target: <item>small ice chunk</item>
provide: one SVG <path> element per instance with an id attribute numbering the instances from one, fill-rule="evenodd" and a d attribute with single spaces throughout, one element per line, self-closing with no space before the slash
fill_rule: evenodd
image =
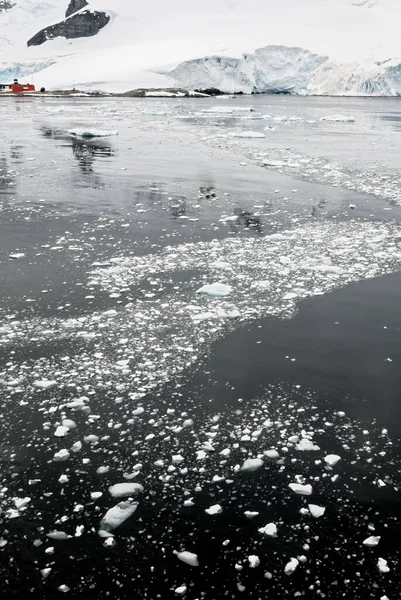
<path id="1" fill-rule="evenodd" d="M 143 407 L 139 407 L 133 411 L 132 414 L 134 416 L 138 416 L 144 413 L 144 409 Z"/>
<path id="2" fill-rule="evenodd" d="M 187 551 L 184 551 L 177 554 L 177 558 L 183 562 L 191 566 L 195 567 L 199 566 L 199 562 L 198 557 L 197 555 L 191 552 Z"/>
<path id="3" fill-rule="evenodd" d="M 329 455 L 327 455 L 324 459 L 325 463 L 329 466 L 332 467 L 336 465 L 341 459 L 341 457 L 337 455 L 333 454 Z"/>
<path id="4" fill-rule="evenodd" d="M 90 495 L 92 500 L 96 500 L 102 497 L 103 493 L 99 491 L 100 492 L 91 492 Z"/>
<path id="5" fill-rule="evenodd" d="M 89 139 L 91 138 L 102 137 L 115 136 L 118 132 L 114 130 L 102 130 L 91 128 L 79 127 L 81 128 L 76 128 L 68 130 L 69 134 L 75 137 L 85 138 Z"/>
<path id="6" fill-rule="evenodd" d="M 76 441 L 71 448 L 71 450 L 75 453 L 81 450 L 82 448 L 82 442 L 80 441 Z"/>
<path id="7" fill-rule="evenodd" d="M 107 511 L 102 520 L 100 524 L 100 529 L 109 532 L 117 528 L 126 520 L 134 514 L 138 506 L 138 502 L 123 501 L 118 504 Z"/>
<path id="8" fill-rule="evenodd" d="M 259 515 L 259 512 L 255 511 L 245 511 L 244 514 L 247 518 L 253 518 Z"/>
<path id="9" fill-rule="evenodd" d="M 280 457 L 280 456 L 277 450 L 272 449 L 264 452 L 264 455 L 269 458 L 272 459 L 279 459 Z"/>
<path id="10" fill-rule="evenodd" d="M 61 541 L 69 539 L 73 536 L 69 535 L 63 531 L 60 531 L 56 530 L 47 534 L 47 537 L 54 540 L 58 540 Z"/>
<path id="11" fill-rule="evenodd" d="M 363 545 L 367 546 L 368 547 L 374 547 L 378 545 L 380 541 L 381 537 L 379 536 L 371 536 L 369 537 L 363 541 Z"/>
<path id="12" fill-rule="evenodd" d="M 50 573 L 52 570 L 52 568 L 43 568 L 45 569 L 41 569 L 40 573 L 41 573 L 43 579 L 47 578 Z"/>
<path id="13" fill-rule="evenodd" d="M 251 471 L 251 472 L 255 471 L 261 467 L 263 466 L 263 462 L 260 458 L 257 458 L 253 459 L 249 459 L 245 460 L 241 468 L 242 471 Z"/>
<path id="14" fill-rule="evenodd" d="M 206 509 L 205 510 L 206 513 L 212 516 L 215 515 L 222 513 L 223 510 L 222 507 L 218 504 L 214 505 L 213 504 L 210 508 Z"/>
<path id="15" fill-rule="evenodd" d="M 390 569 L 386 560 L 382 558 L 379 558 L 378 561 L 377 566 L 380 572 L 383 573 L 387 573 L 391 570 Z"/>
<path id="16" fill-rule="evenodd" d="M 313 489 L 312 491 L 312 486 L 309 484 L 304 485 L 296 483 L 293 483 L 289 484 L 290 489 L 295 493 L 299 495 L 303 495 L 307 496 L 312 495 Z"/>
<path id="17" fill-rule="evenodd" d="M 248 558 L 250 568 L 255 568 L 259 566 L 260 564 L 260 560 L 258 556 L 256 555 L 249 555 Z"/>
<path id="18" fill-rule="evenodd" d="M 208 295 L 218 297 L 222 297 L 230 295 L 234 289 L 230 286 L 225 284 L 219 283 L 214 283 L 212 284 L 208 284 L 201 287 L 197 292 Z"/>
<path id="19" fill-rule="evenodd" d="M 186 593 L 187 589 L 188 588 L 184 585 L 181 586 L 176 588 L 175 590 L 175 594 L 181 596 L 182 596 Z"/>
<path id="20" fill-rule="evenodd" d="M 299 565 L 299 561 L 295 558 L 291 558 L 289 562 L 287 563 L 285 567 L 284 572 L 287 575 L 291 575 L 294 573 L 298 566 Z"/>
<path id="21" fill-rule="evenodd" d="M 101 466 L 97 468 L 96 473 L 99 474 L 104 474 L 109 472 L 110 471 L 110 467 L 108 466 Z"/>
<path id="22" fill-rule="evenodd" d="M 34 387 L 45 390 L 56 386 L 57 384 L 58 383 L 54 380 L 50 380 L 44 379 L 45 380 L 40 380 L 36 381 L 33 383 Z"/>
<path id="23" fill-rule="evenodd" d="M 66 593 L 70 591 L 70 589 L 67 585 L 63 584 L 58 587 L 59 592 L 60 591 Z"/>
<path id="24" fill-rule="evenodd" d="M 31 498 L 29 497 L 21 498 L 15 497 L 17 498 L 13 498 L 14 503 L 17 509 L 19 510 L 25 507 L 31 502 Z"/>
<path id="25" fill-rule="evenodd" d="M 69 429 L 70 430 L 76 429 L 77 425 L 76 425 L 75 421 L 74 421 L 70 419 L 63 419 L 62 422 L 62 426 Z"/>
<path id="26" fill-rule="evenodd" d="M 259 533 L 260 533 L 269 537 L 277 537 L 277 528 L 276 524 L 272 523 L 270 523 L 265 526 L 261 528 L 258 529 Z"/>
<path id="27" fill-rule="evenodd" d="M 315 444 L 310 440 L 306 438 L 302 438 L 299 443 L 295 446 L 296 450 L 301 451 L 319 451 L 320 447 Z"/>
<path id="28" fill-rule="evenodd" d="M 122 497 L 133 496 L 143 492 L 144 489 L 142 485 L 137 483 L 118 483 L 120 484 L 115 484 L 109 487 L 109 492 L 112 496 L 117 498 Z"/>
<path id="29" fill-rule="evenodd" d="M 65 437 L 69 432 L 70 431 L 68 427 L 61 425 L 63 426 L 58 426 L 54 433 L 54 436 L 59 437 Z"/>
<path id="30" fill-rule="evenodd" d="M 9 258 L 12 259 L 17 260 L 25 257 L 25 254 L 23 253 L 11 253 L 13 254 L 9 254 Z"/>
<path id="31" fill-rule="evenodd" d="M 70 458 L 70 453 L 65 449 L 61 449 L 61 450 L 55 453 L 53 459 L 54 462 L 59 462 L 67 460 Z"/>
<path id="32" fill-rule="evenodd" d="M 319 518 L 323 516 L 326 510 L 326 508 L 313 504 L 309 504 L 308 507 L 311 514 L 314 518 Z"/>

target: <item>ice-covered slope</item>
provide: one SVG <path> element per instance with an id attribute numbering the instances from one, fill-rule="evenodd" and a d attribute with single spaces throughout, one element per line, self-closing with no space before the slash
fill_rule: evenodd
<path id="1" fill-rule="evenodd" d="M 208 87 L 212 85 L 232 91 L 289 91 L 293 93 L 367 94 L 401 94 L 401 44 L 399 34 L 400 0 L 226 0 L 150 0 L 143 2 L 128 0 L 91 0 L 83 10 L 104 11 L 110 16 L 110 22 L 94 37 L 70 40 L 58 38 L 28 49 L 26 42 L 40 30 L 64 19 L 69 0 L 52 0 L 45 2 L 30 0 L 15 0 L 16 6 L 0 13 L 0 83 L 15 75 L 29 80 L 33 72 L 36 85 L 48 88 L 71 87 L 123 91 L 137 87 L 160 87 L 165 86 Z"/>

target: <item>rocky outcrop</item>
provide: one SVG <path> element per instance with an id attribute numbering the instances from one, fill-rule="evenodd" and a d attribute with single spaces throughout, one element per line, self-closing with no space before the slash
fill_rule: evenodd
<path id="1" fill-rule="evenodd" d="M 98 11 L 92 12 L 88 10 L 73 15 L 67 19 L 63 21 L 45 28 L 40 31 L 27 42 L 27 46 L 37 46 L 42 44 L 49 40 L 59 37 L 63 37 L 70 39 L 85 37 L 90 37 L 95 35 L 104 27 L 108 24 L 111 17 L 104 12 Z"/>
<path id="2" fill-rule="evenodd" d="M 87 0 L 70 0 L 70 2 L 66 11 L 65 16 L 67 18 L 73 14 L 77 12 L 83 8 L 88 5 L 88 4 Z"/>
<path id="3" fill-rule="evenodd" d="M 0 0 L 0 13 L 4 11 L 9 10 L 15 6 L 15 3 L 12 2 L 8 0 Z"/>

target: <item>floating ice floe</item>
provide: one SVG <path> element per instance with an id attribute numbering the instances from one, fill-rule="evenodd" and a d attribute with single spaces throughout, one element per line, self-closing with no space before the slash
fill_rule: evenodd
<path id="1" fill-rule="evenodd" d="M 269 537 L 277 537 L 277 528 L 276 524 L 272 523 L 270 523 L 263 527 L 258 529 L 258 532 Z"/>
<path id="2" fill-rule="evenodd" d="M 262 459 L 256 458 L 254 459 L 246 459 L 243 464 L 241 468 L 242 471 L 250 471 L 252 472 L 257 470 L 263 466 L 263 462 Z"/>
<path id="3" fill-rule="evenodd" d="M 223 511 L 222 507 L 218 504 L 216 504 L 205 510 L 206 513 L 212 516 L 215 515 L 222 513 Z"/>
<path id="4" fill-rule="evenodd" d="M 187 551 L 182 551 L 184 552 L 177 553 L 177 558 L 181 561 L 191 566 L 195 567 L 199 566 L 199 562 L 198 557 L 197 555 L 191 552 Z"/>
<path id="5" fill-rule="evenodd" d="M 241 131 L 239 132 L 235 132 L 231 135 L 236 138 L 245 138 L 254 139 L 265 138 L 265 134 L 255 131 Z"/>
<path id="6" fill-rule="evenodd" d="M 12 259 L 16 260 L 21 259 L 25 257 L 25 254 L 23 253 L 13 253 L 9 255 L 9 258 Z"/>
<path id="7" fill-rule="evenodd" d="M 354 117 L 346 116 L 338 114 L 339 115 L 333 115 L 325 116 L 320 118 L 320 121 L 339 122 L 354 122 L 355 118 Z"/>
<path id="8" fill-rule="evenodd" d="M 382 558 L 379 558 L 378 561 L 377 566 L 380 572 L 382 573 L 386 573 L 390 572 L 390 568 L 388 565 L 388 561 Z"/>
<path id="9" fill-rule="evenodd" d="M 287 575 L 292 575 L 295 571 L 299 565 L 299 560 L 295 558 L 291 558 L 289 562 L 286 565 L 284 569 L 284 573 Z"/>
<path id="10" fill-rule="evenodd" d="M 296 450 L 306 452 L 313 451 L 315 452 L 320 450 L 320 447 L 317 445 L 311 440 L 307 438 L 304 438 L 295 446 Z"/>
<path id="11" fill-rule="evenodd" d="M 295 494 L 308 496 L 312 495 L 313 491 L 312 486 L 309 484 L 302 485 L 304 484 L 291 483 L 289 486 L 290 488 Z"/>
<path id="12" fill-rule="evenodd" d="M 96 128 L 77 128 L 68 130 L 69 134 L 76 137 L 87 138 L 105 137 L 114 136 L 118 134 L 118 132 L 114 130 L 111 131 L 95 129 Z"/>
<path id="13" fill-rule="evenodd" d="M 120 484 L 115 484 L 109 487 L 109 492 L 112 496 L 117 498 L 122 497 L 133 496 L 143 492 L 144 489 L 142 485 L 137 483 L 118 483 Z"/>
<path id="14" fill-rule="evenodd" d="M 250 568 L 255 568 L 259 566 L 260 564 L 260 558 L 256 555 L 250 555 L 249 557 L 248 555 L 248 560 Z"/>
<path id="15" fill-rule="evenodd" d="M 230 286 L 225 284 L 219 283 L 214 283 L 212 284 L 208 284 L 203 286 L 197 290 L 197 293 L 202 294 L 218 297 L 224 297 L 230 295 L 234 289 Z"/>
<path id="16" fill-rule="evenodd" d="M 380 543 L 381 537 L 382 536 L 370 536 L 363 541 L 363 545 L 367 546 L 368 547 L 375 547 Z"/>
<path id="17" fill-rule="evenodd" d="M 331 467 L 335 466 L 339 461 L 340 463 L 341 458 L 340 456 L 333 454 L 329 455 L 327 455 L 324 459 L 325 463 L 329 466 Z"/>
<path id="18" fill-rule="evenodd" d="M 120 525 L 134 514 L 138 507 L 138 502 L 123 501 L 118 504 L 107 511 L 101 521 L 100 525 L 100 529 L 108 532 L 112 531 L 120 526 Z"/>
<path id="19" fill-rule="evenodd" d="M 311 514 L 314 518 L 319 518 L 323 516 L 325 514 L 326 508 L 318 505 L 312 504 L 308 504 L 308 507 Z"/>

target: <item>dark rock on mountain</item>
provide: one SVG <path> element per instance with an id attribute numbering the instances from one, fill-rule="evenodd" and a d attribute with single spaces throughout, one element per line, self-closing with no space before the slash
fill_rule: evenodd
<path id="1" fill-rule="evenodd" d="M 63 21 L 45 28 L 40 31 L 31 38 L 27 43 L 28 46 L 35 46 L 40 45 L 49 40 L 59 37 L 64 37 L 69 39 L 94 36 L 104 27 L 108 24 L 111 17 L 104 12 L 98 11 L 92 12 L 88 10 L 83 12 L 75 14 Z"/>
<path id="2" fill-rule="evenodd" d="M 12 2 L 8 0 L 0 0 L 0 13 L 4 11 L 9 10 L 15 6 L 15 3 Z"/>
<path id="3" fill-rule="evenodd" d="M 88 4 L 87 0 L 70 0 L 70 2 L 66 11 L 65 16 L 66 18 L 77 12 L 83 8 L 88 5 Z"/>

